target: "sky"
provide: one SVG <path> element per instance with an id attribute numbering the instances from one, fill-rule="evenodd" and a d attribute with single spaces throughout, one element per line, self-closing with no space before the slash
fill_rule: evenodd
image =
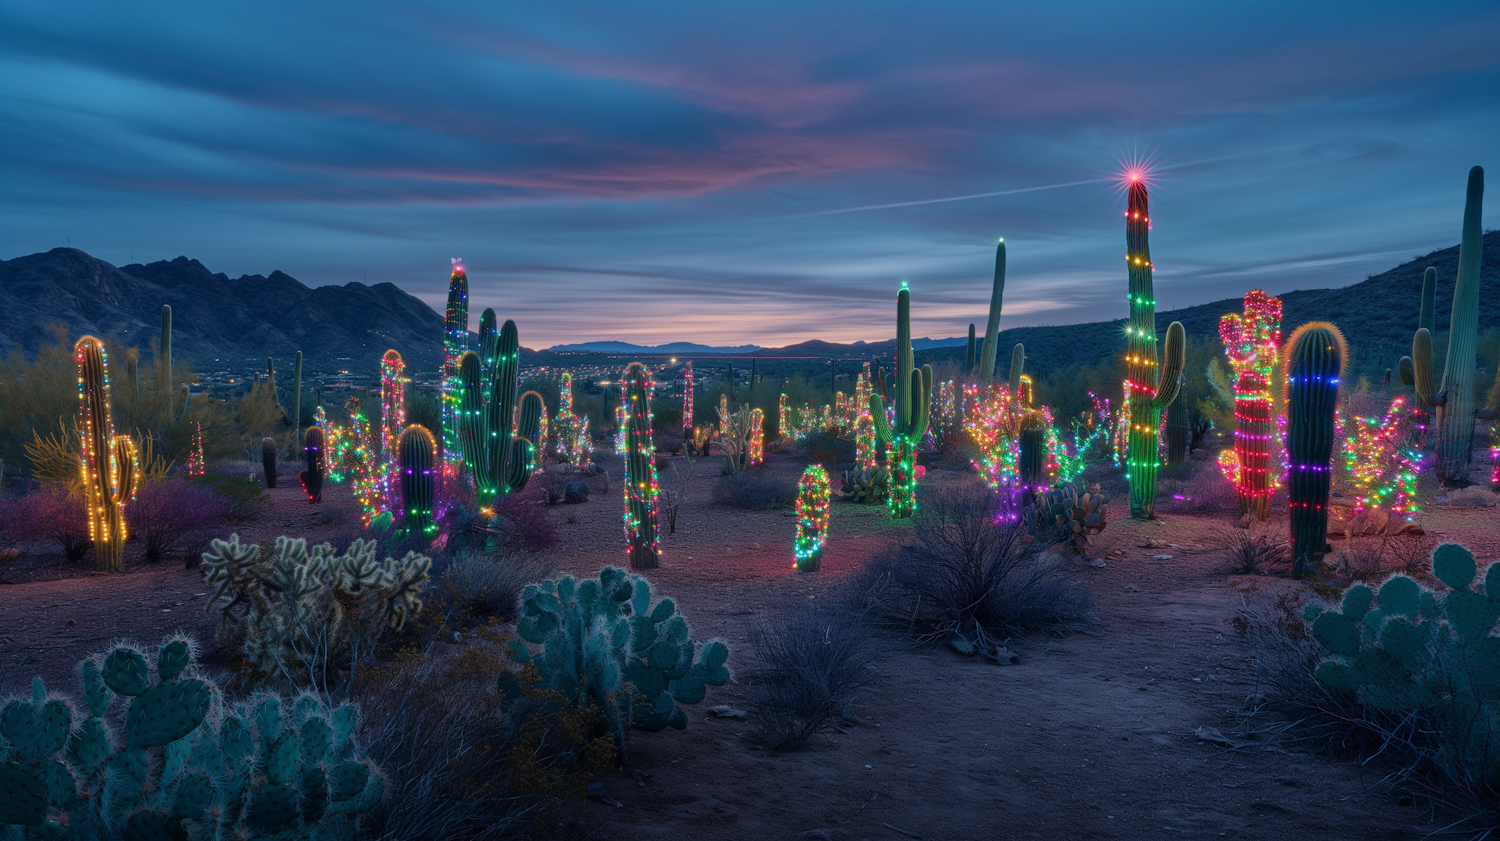
<path id="1" fill-rule="evenodd" d="M 1128 163 L 1147 161 L 1153 173 L 1151 242 L 1160 311 L 1244 294 L 1346 285 L 1458 240 L 1468 167 L 1500 168 L 1500 9 L 1491 2 L 894 3 L 877 0 L 732 3 L 296 2 L 0 2 L 0 259 L 71 245 L 117 265 L 188 255 L 233 277 L 280 269 L 310 285 L 393 282 L 442 311 L 451 257 L 462 257 L 470 278 L 472 322 L 485 306 L 516 321 L 526 347 L 592 340 L 783 345 L 808 339 L 881 341 L 894 336 L 894 296 L 901 280 L 911 283 L 914 336 L 957 337 L 986 318 L 996 238 L 1005 238 L 1009 267 L 1001 328 L 1125 317 L 1123 201 L 1116 178 Z"/>

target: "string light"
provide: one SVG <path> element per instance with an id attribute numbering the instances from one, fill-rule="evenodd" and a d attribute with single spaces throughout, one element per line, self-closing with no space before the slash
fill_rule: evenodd
<path id="1" fill-rule="evenodd" d="M 1235 372 L 1235 441 L 1233 450 L 1222 452 L 1219 457 L 1220 468 L 1235 486 L 1242 516 L 1253 513 L 1260 520 L 1266 519 L 1272 494 L 1280 481 L 1270 471 L 1274 437 L 1270 379 L 1276 364 L 1281 335 L 1282 301 L 1255 288 L 1244 296 L 1243 314 L 1228 313 L 1220 319 L 1219 331 L 1231 369 Z"/>
<path id="2" fill-rule="evenodd" d="M 188 475 L 197 476 L 204 476 L 206 471 L 201 423 L 195 420 L 194 427 L 194 435 L 187 468 Z"/>
<path id="3" fill-rule="evenodd" d="M 693 423 L 694 379 L 691 359 L 685 363 L 685 379 L 683 405 L 683 432 L 684 440 L 690 440 L 692 436 Z"/>
<path id="4" fill-rule="evenodd" d="M 622 384 L 621 417 L 626 419 L 627 456 L 624 466 L 624 527 L 627 539 L 627 553 L 633 558 L 650 558 L 649 566 L 654 566 L 660 554 L 657 520 L 660 491 L 653 459 L 651 438 L 652 422 L 651 397 L 655 384 L 647 368 L 639 363 L 634 363 L 627 368 Z"/>
<path id="5" fill-rule="evenodd" d="M 461 258 L 451 258 L 450 287 L 445 317 L 444 350 L 441 402 L 443 414 L 442 423 L 444 475 L 456 475 L 458 465 L 462 459 L 457 431 L 462 389 L 459 373 L 459 361 L 469 349 L 468 314 L 468 284 Z"/>
<path id="6" fill-rule="evenodd" d="M 764 462 L 764 412 L 758 408 L 754 408 L 750 414 L 750 438 L 747 444 L 747 456 L 746 463 L 747 467 L 759 465 Z"/>
<path id="7" fill-rule="evenodd" d="M 395 498 L 400 467 L 397 441 L 406 424 L 405 399 L 404 361 L 398 351 L 390 348 L 382 357 L 380 365 L 381 371 L 381 418 L 379 447 L 383 458 L 380 495 L 387 500 Z"/>
<path id="8" fill-rule="evenodd" d="M 1410 437 L 1409 422 L 1404 397 L 1395 397 L 1383 418 L 1355 416 L 1346 420 L 1340 418 L 1335 425 L 1344 435 L 1341 449 L 1350 478 L 1349 495 L 1355 499 L 1355 511 L 1361 513 L 1383 508 L 1411 519 L 1418 510 L 1416 482 L 1424 457 L 1420 450 L 1403 444 Z"/>
<path id="9" fill-rule="evenodd" d="M 810 464 L 799 479 L 796 505 L 797 525 L 794 543 L 795 568 L 800 571 L 810 572 L 818 569 L 826 540 L 830 509 L 830 488 L 828 476 L 820 464 Z"/>
<path id="10" fill-rule="evenodd" d="M 80 470 L 85 492 L 85 504 L 90 536 L 101 567 L 108 571 L 123 571 L 123 545 L 129 533 L 123 511 L 126 504 L 133 501 L 140 472 L 139 453 L 134 441 L 129 436 L 115 435 L 112 419 L 107 353 L 104 344 L 94 336 L 84 336 L 74 345 L 78 376 L 79 415 L 78 428 L 81 437 Z"/>

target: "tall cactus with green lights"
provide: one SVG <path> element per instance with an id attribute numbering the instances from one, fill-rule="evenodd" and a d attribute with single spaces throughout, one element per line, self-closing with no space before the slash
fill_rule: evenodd
<path id="1" fill-rule="evenodd" d="M 464 454 L 459 428 L 463 386 L 460 375 L 460 361 L 468 351 L 469 344 L 468 323 L 468 284 L 465 270 L 460 258 L 451 258 L 452 268 L 445 315 L 444 340 L 444 363 L 442 371 L 442 437 L 444 460 L 447 465 L 455 467 Z M 483 322 L 481 322 L 481 336 L 483 336 Z"/>
<path id="2" fill-rule="evenodd" d="M 1299 578 L 1315 569 L 1326 548 L 1328 507 L 1339 383 L 1347 357 L 1347 347 L 1344 338 L 1335 325 L 1325 322 L 1310 322 L 1299 327 L 1288 340 L 1285 361 L 1288 425 L 1287 430 L 1289 510 L 1293 548 L 1293 578 Z"/>
<path id="3" fill-rule="evenodd" d="M 930 365 L 925 365 L 918 371 L 914 367 L 910 322 L 910 292 L 904 281 L 897 299 L 897 367 L 894 393 L 896 418 L 893 423 L 889 421 L 884 398 L 877 394 L 871 396 L 869 405 L 877 437 L 889 452 L 890 476 L 889 511 L 894 518 L 908 518 L 914 513 L 916 505 L 915 484 L 915 465 L 916 449 L 927 429 L 931 402 L 933 373 Z M 1003 241 L 997 271 L 997 290 L 1003 285 Z M 998 309 L 992 306 L 992 321 L 998 323 Z M 993 369 L 993 353 L 990 353 L 990 368 Z"/>
<path id="4" fill-rule="evenodd" d="M 998 353 L 998 327 L 1001 319 L 1006 267 L 1006 247 L 1003 237 L 998 240 L 995 259 L 992 294 L 984 338 L 979 361 L 978 376 L 979 382 L 990 382 L 994 376 Z"/>
<path id="5" fill-rule="evenodd" d="M 522 403 L 520 412 L 515 411 L 519 355 L 518 331 L 513 321 L 507 320 L 498 333 L 493 374 L 486 378 L 480 355 L 469 350 L 459 358 L 459 410 L 456 423 L 463 462 L 473 479 L 478 506 L 487 512 L 498 496 L 522 490 L 534 468 L 537 457 L 532 442 L 538 437 L 541 413 L 538 399 L 532 391 Z"/>
<path id="6" fill-rule="evenodd" d="M 648 369 L 642 363 L 634 362 L 627 367 L 623 383 L 622 404 L 625 410 L 626 434 L 626 449 L 624 485 L 624 523 L 632 569 L 654 569 L 658 567 L 660 552 L 657 525 L 659 488 L 653 458 L 651 397 L 654 384 Z"/>
<path id="7" fill-rule="evenodd" d="M 81 438 L 80 469 L 85 493 L 86 515 L 99 569 L 108 572 L 123 572 L 123 547 L 128 531 L 122 508 L 134 498 L 140 475 L 137 447 L 129 436 L 115 434 L 112 420 L 107 356 L 103 342 L 92 336 L 84 336 L 75 345 L 75 359 L 78 371 L 79 417 L 77 427 Z"/>
<path id="8" fill-rule="evenodd" d="M 1135 519 L 1153 519 L 1157 474 L 1160 462 L 1157 438 L 1161 412 L 1175 399 L 1181 383 L 1185 352 L 1185 330 L 1178 321 L 1168 327 L 1164 351 L 1165 359 L 1158 370 L 1153 271 L 1149 247 L 1148 195 L 1145 181 L 1137 177 L 1130 180 L 1126 216 L 1127 262 L 1129 277 L 1130 320 L 1127 332 L 1126 375 L 1123 404 L 1126 410 L 1127 436 L 1127 478 L 1130 488 L 1130 514 Z"/>
<path id="9" fill-rule="evenodd" d="M 1500 406 L 1476 411 L 1474 396 L 1476 372 L 1478 313 L 1482 242 L 1483 169 L 1476 166 L 1469 171 L 1458 268 L 1449 328 L 1449 342 L 1441 385 L 1436 387 L 1433 380 L 1431 327 L 1419 327 L 1413 341 L 1413 356 L 1400 362 L 1404 380 L 1409 370 L 1420 403 L 1436 409 L 1435 430 L 1436 470 L 1443 484 L 1451 486 L 1467 484 L 1476 416 L 1487 419 L 1500 415 Z M 1424 281 L 1424 312 L 1426 308 L 1426 286 Z"/>
<path id="10" fill-rule="evenodd" d="M 397 441 L 399 465 L 399 486 L 404 516 L 402 529 L 407 536 L 424 541 L 429 540 L 437 529 L 433 521 L 433 503 L 435 484 L 437 445 L 431 433 L 423 426 L 414 424 L 404 428 Z"/>

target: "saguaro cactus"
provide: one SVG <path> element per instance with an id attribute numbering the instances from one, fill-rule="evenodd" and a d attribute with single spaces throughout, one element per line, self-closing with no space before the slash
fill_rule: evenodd
<path id="1" fill-rule="evenodd" d="M 435 483 L 437 445 L 431 433 L 422 425 L 411 425 L 401 432 L 397 444 L 400 474 L 400 487 L 404 518 L 402 527 L 405 534 L 425 541 L 435 533 L 437 527 L 433 522 L 433 502 Z"/>
<path id="2" fill-rule="evenodd" d="M 171 396 L 172 388 L 172 308 L 168 305 L 163 305 L 161 311 L 160 337 L 157 352 L 157 367 L 158 387 L 161 393 Z"/>
<path id="3" fill-rule="evenodd" d="M 314 425 L 305 430 L 303 453 L 307 468 L 299 473 L 299 483 L 309 499 L 310 504 L 320 503 L 325 469 L 325 435 L 322 427 Z"/>
<path id="4" fill-rule="evenodd" d="M 797 523 L 794 545 L 795 567 L 798 571 L 811 572 L 819 568 L 825 542 L 829 518 L 829 503 L 830 491 L 828 475 L 820 464 L 810 464 L 799 479 L 796 505 Z"/>
<path id="5" fill-rule="evenodd" d="M 540 407 L 515 411 L 519 355 L 518 331 L 513 321 L 506 320 L 498 335 L 493 377 L 484 378 L 480 356 L 472 351 L 465 352 L 459 362 L 460 404 L 457 425 L 464 464 L 471 473 L 476 487 L 476 500 L 482 509 L 488 509 L 497 496 L 523 489 L 536 462 L 533 441 L 539 432 Z"/>
<path id="6" fill-rule="evenodd" d="M 385 500 L 394 500 L 399 471 L 397 441 L 405 425 L 405 393 L 404 362 L 399 352 L 389 348 L 381 358 L 381 410 L 380 441 L 381 485 Z"/>
<path id="7" fill-rule="evenodd" d="M 625 372 L 622 395 L 626 421 L 626 450 L 624 486 L 624 521 L 631 566 L 635 569 L 654 569 L 658 567 L 660 555 L 657 524 L 659 490 L 653 457 L 651 396 L 654 385 L 648 369 L 642 363 L 632 362 Z"/>
<path id="8" fill-rule="evenodd" d="M 300 429 L 303 359 L 303 354 L 300 350 L 295 352 L 294 363 L 294 376 L 291 419 L 294 429 Z"/>
<path id="9" fill-rule="evenodd" d="M 929 364 L 915 371 L 910 326 L 910 292 L 904 282 L 897 296 L 897 368 L 894 392 L 896 417 L 893 425 L 888 419 L 885 402 L 880 395 L 871 395 L 869 406 L 877 437 L 889 452 L 890 470 L 889 510 L 894 518 L 908 518 L 915 512 L 915 449 L 927 430 L 931 401 L 933 372 Z M 1003 276 L 1003 242 L 997 270 L 997 279 Z M 998 321 L 998 310 L 994 310 L 992 321 Z M 993 353 L 989 359 L 993 369 Z M 1004 282 L 1000 279 L 996 289 Z"/>
<path id="10" fill-rule="evenodd" d="M 136 445 L 129 436 L 114 434 L 111 410 L 107 355 L 103 343 L 93 336 L 83 336 L 75 345 L 75 359 L 78 370 L 79 404 L 80 413 L 78 427 L 81 438 L 80 469 L 85 492 L 86 514 L 99 570 L 111 572 L 123 571 L 123 545 L 128 533 L 122 507 L 134 498 L 140 472 Z"/>
<path id="11" fill-rule="evenodd" d="M 277 488 L 277 465 L 279 448 L 275 439 L 269 436 L 262 439 L 262 448 L 263 476 L 267 489 L 273 489 Z"/>
<path id="12" fill-rule="evenodd" d="M 1021 386 L 1024 373 L 1025 351 L 1022 343 L 1016 343 L 1013 348 L 1008 377 L 1009 389 L 1011 395 L 1019 400 L 1021 395 Z"/>
<path id="13" fill-rule="evenodd" d="M 684 375 L 685 379 L 683 403 L 683 433 L 685 442 L 691 438 L 693 426 L 693 417 L 694 383 L 692 365 L 691 361 L 686 361 Z"/>
<path id="14" fill-rule="evenodd" d="M 461 404 L 460 360 L 469 349 L 468 318 L 468 286 L 466 274 L 461 258 L 451 258 L 452 268 L 445 315 L 442 402 L 442 431 L 444 458 L 447 463 L 455 466 L 463 456 L 458 420 Z M 481 336 L 485 331 L 481 319 Z"/>
<path id="15" fill-rule="evenodd" d="M 1340 380 L 1347 355 L 1344 337 L 1332 323 L 1311 322 L 1298 328 L 1288 340 L 1284 373 L 1287 385 L 1289 474 L 1288 479 L 1289 508 L 1293 548 L 1293 577 L 1297 578 L 1314 569 L 1325 552 L 1332 452 L 1335 434 L 1335 418 Z"/>
<path id="16" fill-rule="evenodd" d="M 976 349 L 976 325 L 971 322 L 969 326 L 967 345 L 963 373 L 967 375 L 973 372 L 977 366 Z"/>
<path id="17" fill-rule="evenodd" d="M 1448 350 L 1440 388 L 1435 388 L 1432 379 L 1432 337 L 1430 328 L 1420 327 L 1414 337 L 1412 358 L 1400 362 L 1403 374 L 1410 368 L 1420 403 L 1437 409 L 1435 442 L 1437 471 L 1443 483 L 1450 486 L 1467 484 L 1476 415 L 1488 418 L 1500 413 L 1495 407 L 1476 412 L 1474 398 L 1476 368 L 1478 307 L 1482 245 L 1483 169 L 1477 166 L 1469 171 L 1458 269 L 1450 321 Z M 1424 282 L 1424 308 L 1426 295 Z"/>
<path id="18" fill-rule="evenodd" d="M 1002 236 L 997 244 L 991 300 L 979 365 L 978 379 L 982 382 L 990 382 L 993 378 L 997 362 L 998 348 L 998 329 L 1002 311 L 1006 263 L 1006 247 Z"/>
<path id="19" fill-rule="evenodd" d="M 1158 372 L 1153 271 L 1149 248 L 1148 194 L 1144 181 L 1137 179 L 1130 183 L 1126 223 L 1130 311 L 1126 359 L 1125 403 L 1128 413 L 1127 454 L 1127 478 L 1130 488 L 1130 507 L 1132 519 L 1153 519 L 1159 461 L 1157 434 L 1161 413 L 1175 398 L 1180 387 L 1185 351 L 1185 330 L 1178 321 L 1168 327 L 1165 345 L 1165 359 Z"/>

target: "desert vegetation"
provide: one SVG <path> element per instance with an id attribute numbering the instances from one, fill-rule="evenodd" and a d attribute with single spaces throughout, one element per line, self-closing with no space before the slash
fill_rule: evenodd
<path id="1" fill-rule="evenodd" d="M 653 833 L 732 838 L 793 829 L 803 837 L 948 836 L 1018 787 L 1063 812 L 1004 802 L 1016 825 L 1061 836 L 1217 829 L 1256 838 L 1294 835 L 1317 809 L 1343 827 L 1327 837 L 1379 837 L 1394 825 L 1486 835 L 1500 824 L 1500 566 L 1481 562 L 1498 547 L 1496 396 L 1478 377 L 1482 170 L 1470 172 L 1446 358 L 1434 361 L 1435 271 L 1415 301 L 1411 354 L 1375 386 L 1335 322 L 1309 321 L 1283 333 L 1281 300 L 1252 289 L 1212 336 L 1156 326 L 1147 184 L 1130 181 L 1126 214 L 1128 325 L 1117 357 L 1092 366 L 1036 370 L 1022 345 L 999 347 L 1008 245 L 998 243 L 986 326 L 971 325 L 962 363 L 917 364 L 910 323 L 921 296 L 904 284 L 895 292 L 894 360 L 845 372 L 738 377 L 731 363 L 632 362 L 608 382 L 522 367 L 519 325 L 486 308 L 471 335 L 467 272 L 453 261 L 436 387 L 418 387 L 397 349 L 367 361 L 377 383 L 340 401 L 304 389 L 301 353 L 281 386 L 275 363 L 231 394 L 198 388 L 191 361 L 173 360 L 170 307 L 147 353 L 111 338 L 65 334 L 0 369 L 0 599 L 6 607 L 0 838 L 68 839 L 657 837 Z M 1130 781 L 1174 774 L 1182 761 L 1199 769 L 1174 790 L 1218 816 L 1187 819 Z M 1253 768 L 1259 799 L 1242 803 L 1228 769 Z M 755 809 L 805 792 L 827 804 Z"/>

